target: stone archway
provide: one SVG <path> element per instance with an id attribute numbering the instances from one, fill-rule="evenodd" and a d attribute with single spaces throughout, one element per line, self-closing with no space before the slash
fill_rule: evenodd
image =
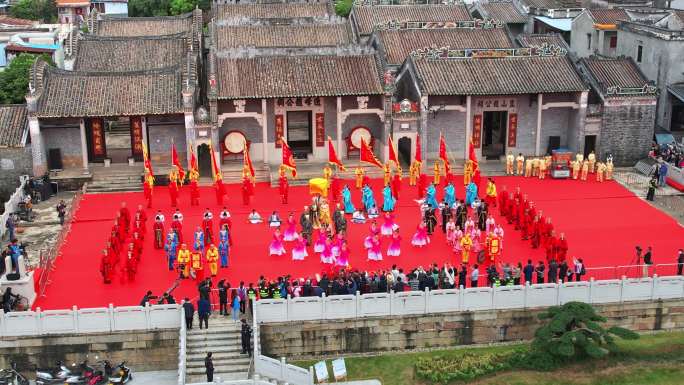
<path id="1" fill-rule="evenodd" d="M 207 143 L 203 143 L 197 146 L 198 164 L 200 175 L 206 177 L 212 177 L 212 173 L 211 156 L 209 147 Z"/>
<path id="2" fill-rule="evenodd" d="M 412 139 L 406 136 L 404 136 L 399 139 L 397 144 L 398 150 L 398 154 L 399 160 L 402 166 L 407 166 L 411 164 L 412 158 Z"/>

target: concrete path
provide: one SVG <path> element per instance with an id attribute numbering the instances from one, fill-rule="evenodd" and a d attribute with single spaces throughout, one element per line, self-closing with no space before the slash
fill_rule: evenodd
<path id="1" fill-rule="evenodd" d="M 132 385 L 177 385 L 178 372 L 174 370 L 168 370 L 164 371 L 159 371 L 137 372 L 133 372 L 133 379 L 129 383 Z"/>

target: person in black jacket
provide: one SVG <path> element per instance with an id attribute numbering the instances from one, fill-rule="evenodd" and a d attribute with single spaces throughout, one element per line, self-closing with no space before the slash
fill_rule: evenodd
<path id="1" fill-rule="evenodd" d="M 462 286 L 463 288 L 467 287 L 466 281 L 467 279 L 467 266 L 464 262 L 461 266 L 461 268 L 458 273 L 458 282 L 459 290 Z"/>
<path id="2" fill-rule="evenodd" d="M 209 383 L 213 382 L 213 377 L 214 369 L 212 357 L 212 352 L 208 352 L 206 357 L 205 360 L 205 365 L 207 380 Z"/>
<path id="3" fill-rule="evenodd" d="M 530 283 L 532 283 L 533 275 L 535 269 L 530 259 L 529 258 L 526 265 L 523 269 L 523 273 L 524 277 L 525 280 L 523 284 Z"/>
<path id="4" fill-rule="evenodd" d="M 225 285 L 225 280 L 220 280 L 218 283 L 218 289 L 220 309 L 220 315 L 224 315 L 227 316 L 228 314 L 227 306 L 228 300 L 228 289 Z"/>
<path id="5" fill-rule="evenodd" d="M 249 325 L 244 318 L 240 321 L 242 322 L 241 329 L 241 336 L 242 354 L 248 354 L 251 358 L 251 342 L 250 344 L 251 336 L 252 331 Z"/>
<path id="6" fill-rule="evenodd" d="M 555 259 L 553 259 L 549 262 L 548 271 L 548 282 L 551 283 L 557 283 L 558 275 L 558 267 L 557 263 Z"/>
<path id="7" fill-rule="evenodd" d="M 187 297 L 183 300 L 185 301 L 183 305 L 182 305 L 185 315 L 186 325 L 187 329 L 192 329 L 193 318 L 195 310 L 194 306 Z"/>

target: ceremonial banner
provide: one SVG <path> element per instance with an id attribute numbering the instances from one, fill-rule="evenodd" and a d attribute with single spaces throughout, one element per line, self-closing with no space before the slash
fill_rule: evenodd
<path id="1" fill-rule="evenodd" d="M 391 137 L 388 137 L 388 141 L 389 155 L 388 157 L 389 161 L 394 162 L 396 167 L 400 167 L 398 157 L 396 151 L 394 147 L 393 141 Z"/>
<path id="2" fill-rule="evenodd" d="M 363 138 L 361 138 L 360 161 L 363 162 L 369 163 L 378 167 L 384 169 L 383 165 L 375 156 L 371 149 Z"/>
<path id="3" fill-rule="evenodd" d="M 104 120 L 101 118 L 93 118 L 89 120 L 90 125 L 92 153 L 95 158 L 102 158 L 106 157 L 106 149 L 104 127 Z"/>
<path id="4" fill-rule="evenodd" d="M 508 140 L 508 147 L 514 147 L 516 146 L 517 132 L 517 114 L 512 112 L 509 116 Z"/>
<path id="5" fill-rule="evenodd" d="M 179 177 L 179 181 L 182 185 L 183 184 L 185 177 L 185 171 L 179 159 L 176 149 L 175 144 L 172 143 L 172 152 L 171 156 L 172 160 L 172 166 L 175 166 L 178 172 Z"/>
<path id="6" fill-rule="evenodd" d="M 281 146 L 281 140 L 284 136 L 284 115 L 280 114 L 279 115 L 275 115 L 275 137 L 276 139 L 275 144 L 276 148 L 280 148 Z"/>
<path id="7" fill-rule="evenodd" d="M 328 141 L 329 163 L 337 165 L 340 171 L 346 171 L 346 169 L 342 163 L 339 159 L 336 153 L 335 148 L 330 137 L 328 137 Z"/>
<path id="8" fill-rule="evenodd" d="M 324 114 L 322 113 L 315 113 L 315 121 L 316 143 L 316 147 L 320 147 L 324 146 L 325 142 L 325 135 Z"/>
<path id="9" fill-rule="evenodd" d="M 219 167 L 213 147 L 213 146 L 210 141 L 209 147 L 211 148 L 209 149 L 210 153 L 212 166 L 212 174 L 214 182 L 217 182 L 222 179 L 222 175 L 220 167 Z"/>
<path id="10" fill-rule="evenodd" d="M 190 146 L 188 150 L 190 154 L 190 168 L 189 173 L 191 174 L 190 178 L 192 179 L 194 174 L 197 177 L 199 177 L 199 172 L 197 159 L 194 152 Z"/>
<path id="11" fill-rule="evenodd" d="M 479 164 L 476 157 L 475 148 L 473 141 L 471 141 L 469 147 L 469 161 L 471 162 L 472 170 L 472 177 L 471 181 L 475 183 L 478 187 L 480 183 L 480 173 Z"/>
<path id="12" fill-rule="evenodd" d="M 296 164 L 294 159 L 293 154 L 289 146 L 286 141 L 281 138 L 282 150 L 282 166 L 283 166 L 291 171 L 293 177 L 296 177 L 297 173 Z"/>
<path id="13" fill-rule="evenodd" d="M 136 160 L 142 159 L 143 153 L 143 145 L 142 147 L 143 141 L 142 118 L 139 116 L 130 116 L 129 120 L 131 141 L 132 155 Z"/>
<path id="14" fill-rule="evenodd" d="M 154 177 L 154 175 L 150 159 L 149 157 L 149 153 L 147 147 L 143 141 L 142 145 L 143 151 L 143 158 L 144 168 L 145 172 L 149 174 L 150 176 Z"/>
<path id="15" fill-rule="evenodd" d="M 416 149 L 415 156 L 414 158 L 416 162 L 421 163 L 422 163 L 421 144 L 420 138 L 420 134 L 419 134 L 417 135 L 416 136 Z"/>
<path id="16" fill-rule="evenodd" d="M 482 114 L 478 114 L 474 116 L 473 121 L 473 129 L 471 143 L 474 147 L 479 148 L 480 148 L 481 144 L 482 119 Z"/>
<path id="17" fill-rule="evenodd" d="M 245 165 L 246 166 L 247 166 L 251 177 L 253 182 L 255 177 L 255 172 L 254 168 L 252 164 L 251 158 L 248 150 L 244 150 L 246 151 L 243 151 L 243 169 Z M 247 149 L 246 142 L 245 144 L 245 149 Z"/>
<path id="18" fill-rule="evenodd" d="M 450 166 L 446 144 L 446 142 L 444 137 L 440 132 L 439 151 L 439 158 L 443 161 L 445 169 L 446 174 L 449 175 L 450 171 Z"/>

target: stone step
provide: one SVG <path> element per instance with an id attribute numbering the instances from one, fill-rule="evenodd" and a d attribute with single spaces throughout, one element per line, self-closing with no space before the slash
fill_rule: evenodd
<path id="1" fill-rule="evenodd" d="M 240 331 L 236 330 L 231 331 L 226 331 L 203 333 L 201 334 L 197 333 L 187 334 L 187 342 L 204 341 L 209 341 L 219 339 L 227 339 L 236 338 L 240 337 Z"/>
<path id="2" fill-rule="evenodd" d="M 215 368 L 220 368 L 228 370 L 232 369 L 236 369 L 241 370 L 244 366 L 249 366 L 250 359 L 247 355 L 234 357 L 218 357 L 212 353 L 212 356 Z M 186 363 L 186 368 L 204 368 L 204 357 L 206 357 L 205 353 L 202 358 L 194 360 L 188 360 Z"/>
<path id="3" fill-rule="evenodd" d="M 243 373 L 220 373 L 214 372 L 214 381 L 219 383 L 219 379 L 226 382 L 230 381 L 247 380 L 248 378 L 247 372 Z M 201 375 L 194 374 L 192 375 L 188 374 L 186 377 L 186 383 L 193 383 L 206 382 L 206 376 L 203 372 Z"/>
<path id="4" fill-rule="evenodd" d="M 234 346 L 218 347 L 210 349 L 212 353 L 215 358 L 236 357 L 241 357 L 241 347 L 236 345 Z M 188 361 L 195 360 L 203 360 L 207 352 L 198 352 L 194 350 L 186 354 L 186 358 Z"/>
<path id="5" fill-rule="evenodd" d="M 218 339 L 203 341 L 187 341 L 187 346 L 188 350 L 192 352 L 192 351 L 206 349 L 211 349 L 224 346 L 239 345 L 240 341 L 238 337 L 232 340 L 230 339 Z"/>
<path id="6" fill-rule="evenodd" d="M 225 367 L 219 367 L 214 364 L 214 377 L 222 373 L 228 374 L 229 373 L 243 374 L 247 376 L 249 369 L 249 360 L 247 364 Z M 203 363 L 201 367 L 187 367 L 187 375 L 202 375 L 206 373 L 206 370 Z"/>

